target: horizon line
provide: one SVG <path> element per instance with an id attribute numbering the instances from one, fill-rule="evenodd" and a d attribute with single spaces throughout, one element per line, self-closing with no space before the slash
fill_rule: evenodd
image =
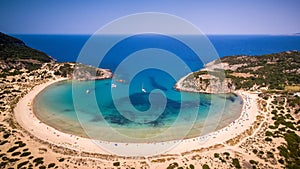
<path id="1" fill-rule="evenodd" d="M 263 33 L 251 34 L 253 33 L 245 34 L 241 34 L 237 33 L 237 34 L 230 33 L 226 34 L 220 33 L 210 33 L 206 34 L 199 34 L 202 35 L 212 36 L 217 35 L 225 35 L 223 36 L 229 35 L 236 36 L 243 35 L 256 36 L 254 35 L 263 36 L 300 36 L 300 33 L 295 33 L 277 34 L 269 34 Z M 6 33 L 4 34 L 13 35 L 82 35 L 91 36 L 95 34 L 83 33 Z M 197 34 L 169 34 L 172 35 L 177 35 L 192 36 L 196 35 L 200 36 Z M 101 35 L 135 35 L 133 34 L 128 34 L 124 33 L 126 34 L 98 34 Z M 153 32 L 149 32 L 149 34 L 156 34 Z M 4 33 L 3 31 L 2 33 Z M 146 32 L 145 34 L 147 34 Z"/>

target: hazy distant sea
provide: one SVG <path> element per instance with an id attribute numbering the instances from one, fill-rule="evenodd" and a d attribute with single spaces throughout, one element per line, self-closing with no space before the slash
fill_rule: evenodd
<path id="1" fill-rule="evenodd" d="M 269 35 L 208 35 L 208 37 L 212 43 L 215 47 L 220 57 L 224 56 L 237 55 L 257 55 L 275 53 L 290 50 L 300 50 L 300 36 L 289 36 L 281 35 L 283 36 Z M 45 52 L 56 59 L 61 62 L 71 61 L 75 61 L 82 47 L 91 35 L 12 35 L 22 40 L 29 46 L 40 50 Z"/>

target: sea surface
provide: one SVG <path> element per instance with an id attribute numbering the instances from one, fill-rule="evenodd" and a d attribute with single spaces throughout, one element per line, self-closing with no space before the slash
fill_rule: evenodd
<path id="1" fill-rule="evenodd" d="M 220 57 L 224 56 L 239 55 L 258 55 L 274 53 L 281 52 L 289 50 L 296 50 L 300 51 L 300 36 L 278 35 L 207 35 L 208 38 L 214 46 Z M 76 60 L 82 48 L 91 35 L 27 35 L 20 35 L 16 34 L 11 36 L 19 38 L 23 41 L 29 46 L 42 51 L 53 57 L 60 62 L 71 62 Z"/>
<path id="2" fill-rule="evenodd" d="M 232 94 L 224 95 L 199 94 L 195 93 L 179 92 L 173 88 L 174 84 L 183 76 L 192 71 L 199 70 L 206 63 L 217 58 L 205 55 L 201 60 L 183 44 L 179 41 L 160 35 L 151 35 L 147 34 L 129 38 L 115 45 L 112 50 L 106 54 L 99 66 L 111 69 L 115 74 L 113 79 L 94 81 L 77 82 L 67 81 L 54 84 L 47 88 L 38 95 L 34 102 L 34 111 L 39 119 L 49 125 L 63 132 L 105 141 L 124 142 L 157 142 L 175 140 L 200 136 L 215 131 L 228 125 L 240 116 L 243 102 L 239 96 Z M 300 50 L 300 36 L 234 35 L 212 35 L 207 37 L 220 57 L 230 55 L 258 55 L 291 50 Z M 89 35 L 15 35 L 24 41 L 27 45 L 45 52 L 61 62 L 77 60 L 82 48 L 89 38 Z M 177 60 L 171 60 L 174 55 L 165 51 L 170 51 L 178 56 L 187 66 L 177 66 L 182 63 L 174 64 Z M 146 65 L 151 65 L 146 69 L 140 68 L 134 69 L 140 65 Z M 196 38 L 191 36 L 192 42 L 197 43 Z M 133 54 L 133 58 L 126 59 L 129 54 Z M 152 50 L 143 50 L 148 48 Z"/>

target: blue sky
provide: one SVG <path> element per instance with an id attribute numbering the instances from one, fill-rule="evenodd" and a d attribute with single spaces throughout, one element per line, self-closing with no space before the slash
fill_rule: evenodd
<path id="1" fill-rule="evenodd" d="M 181 1 L 176 0 L 156 1 L 133 1 L 100 0 L 90 1 L 68 0 L 63 1 L 57 0 L 44 1 L 40 0 L 0 0 L 0 31 L 11 34 L 92 34 L 106 24 L 120 17 L 131 14 L 145 12 L 160 12 L 167 13 L 181 17 L 189 21 L 198 27 L 203 32 L 207 34 L 291 34 L 300 32 L 300 0 L 251 0 L 247 1 L 237 0 L 211 0 L 203 1 L 199 0 Z"/>

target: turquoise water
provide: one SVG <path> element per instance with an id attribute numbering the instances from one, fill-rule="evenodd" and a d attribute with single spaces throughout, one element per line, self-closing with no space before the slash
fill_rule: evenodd
<path id="1" fill-rule="evenodd" d="M 199 136 L 216 130 L 224 127 L 239 117 L 241 112 L 242 102 L 241 98 L 232 94 L 228 95 L 216 95 L 188 93 L 175 91 L 172 86 L 164 85 L 159 87 L 164 88 L 164 94 L 159 91 L 154 91 L 150 94 L 141 92 L 139 88 L 132 87 L 130 90 L 130 103 L 126 98 L 125 94 L 119 93 L 112 99 L 111 95 L 114 90 L 119 90 L 129 84 L 119 83 L 113 80 L 100 80 L 93 82 L 78 82 L 66 81 L 51 85 L 38 95 L 35 100 L 34 107 L 35 113 L 40 120 L 49 125 L 63 132 L 85 137 L 106 141 L 125 142 L 156 142 L 174 140 Z M 148 83 L 143 87 L 146 89 L 157 88 L 156 84 L 152 81 L 152 86 Z M 152 95 L 152 105 L 154 108 L 149 112 L 146 111 L 151 107 L 148 95 Z M 159 100 L 167 96 L 166 105 L 159 101 L 155 103 L 155 100 Z M 112 82 L 118 86 L 115 88 L 111 88 Z M 137 109 L 132 109 L 129 105 L 133 106 Z M 204 124 L 209 127 L 205 129 Z"/>

